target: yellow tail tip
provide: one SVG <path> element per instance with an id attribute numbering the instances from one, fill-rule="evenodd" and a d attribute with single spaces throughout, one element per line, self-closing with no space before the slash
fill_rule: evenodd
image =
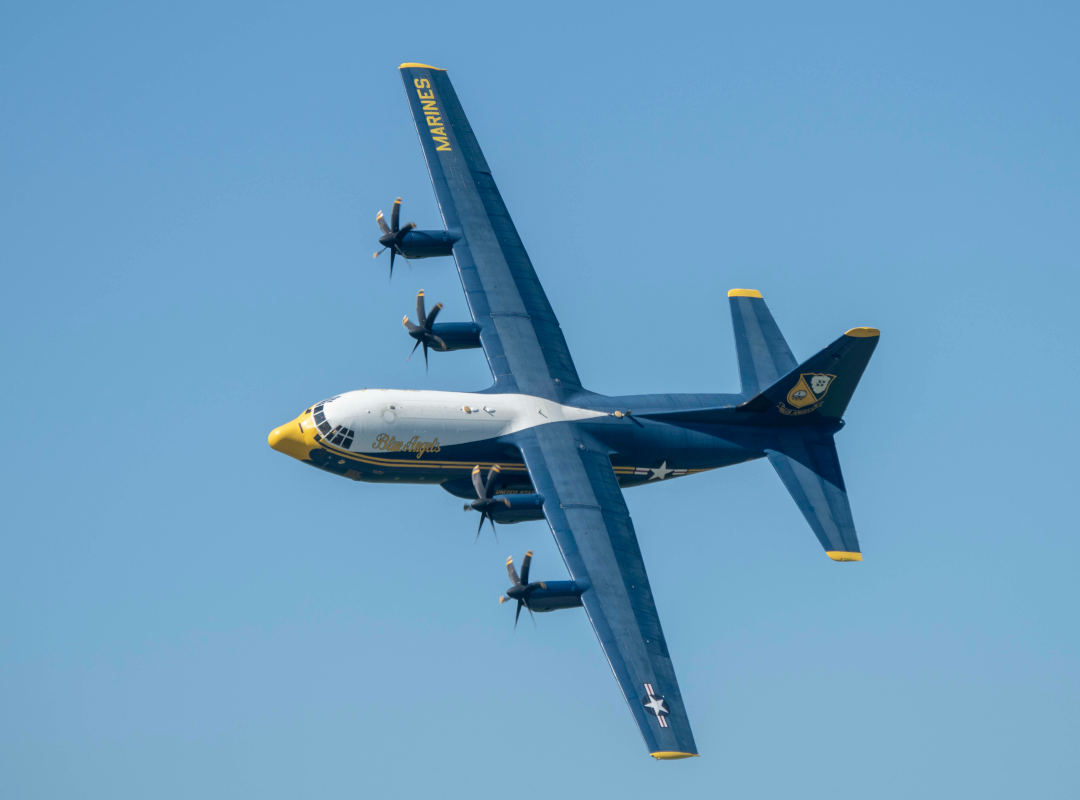
<path id="1" fill-rule="evenodd" d="M 827 551 L 828 558 L 838 562 L 862 562 L 862 556 L 861 552 L 835 551 Z"/>
<path id="2" fill-rule="evenodd" d="M 747 297 L 763 299 L 763 295 L 760 291 L 752 289 L 746 289 L 736 288 L 728 291 L 728 297 Z"/>
<path id="3" fill-rule="evenodd" d="M 856 338 L 872 338 L 880 336 L 880 330 L 872 327 L 857 327 L 846 331 L 844 335 Z"/>
<path id="4" fill-rule="evenodd" d="M 446 71 L 445 69 L 436 67 L 426 64 L 414 62 L 407 62 L 399 65 L 399 69 L 414 68 L 421 68 L 430 69 L 438 71 Z"/>
<path id="5" fill-rule="evenodd" d="M 651 756 L 659 760 L 673 760 L 694 757 L 699 757 L 700 754 L 674 751 L 659 751 L 650 753 Z"/>

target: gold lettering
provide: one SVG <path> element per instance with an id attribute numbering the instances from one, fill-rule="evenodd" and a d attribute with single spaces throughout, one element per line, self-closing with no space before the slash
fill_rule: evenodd
<path id="1" fill-rule="evenodd" d="M 434 92 L 428 79 L 414 79 L 414 85 L 417 91 L 417 96 L 421 103 L 421 111 L 429 128 L 429 132 L 436 145 L 436 151 L 452 151 L 448 136 Z M 421 91 L 425 89 L 429 91 Z"/>
<path id="2" fill-rule="evenodd" d="M 442 450 L 437 436 L 430 441 L 426 441 L 415 435 L 406 442 L 402 442 L 395 437 L 384 433 L 377 436 L 371 447 L 374 450 L 389 452 L 403 452 L 416 454 L 418 460 L 428 453 L 437 453 Z"/>

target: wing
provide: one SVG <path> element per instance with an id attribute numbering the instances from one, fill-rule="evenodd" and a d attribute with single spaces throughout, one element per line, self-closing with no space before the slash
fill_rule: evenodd
<path id="1" fill-rule="evenodd" d="M 402 64 L 400 70 L 446 229 L 457 238 L 452 249 L 472 316 L 480 329 L 480 339 L 498 389 L 535 395 L 560 401 L 582 388 L 563 335 L 446 72 L 424 64 Z"/>
<path id="2" fill-rule="evenodd" d="M 586 433 L 569 424 L 551 423 L 517 433 L 510 437 L 521 451 L 535 489 L 544 497 L 544 513 L 576 586 L 586 587 L 581 596 L 586 611 L 650 753 L 657 758 L 679 758 L 698 755 L 632 523 L 606 450 Z"/>

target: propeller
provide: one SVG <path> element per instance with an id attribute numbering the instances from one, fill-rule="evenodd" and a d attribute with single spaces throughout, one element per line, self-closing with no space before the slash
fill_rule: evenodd
<path id="1" fill-rule="evenodd" d="M 416 301 L 417 323 L 412 323 L 406 314 L 403 318 L 402 325 L 407 328 L 409 335 L 417 341 L 410 354 L 409 358 L 414 354 L 417 348 L 422 346 L 426 369 L 428 365 L 428 351 L 430 347 L 445 349 L 446 345 L 442 339 L 433 333 L 432 329 L 436 318 L 443 307 L 442 303 L 436 304 L 429 315 L 425 312 L 424 290 L 419 290 Z"/>
<path id="2" fill-rule="evenodd" d="M 481 512 L 481 517 L 476 536 L 477 540 L 486 518 L 490 521 L 494 535 L 497 540 L 492 512 L 497 505 L 501 503 L 509 507 L 509 502 L 504 498 L 499 498 L 492 495 L 492 491 L 500 473 L 501 469 L 497 464 L 492 466 L 487 475 L 486 481 L 481 478 L 481 470 L 479 465 L 473 467 L 471 478 L 477 495 L 477 500 L 465 505 L 464 510 L 475 510 Z"/>
<path id="3" fill-rule="evenodd" d="M 415 222 L 409 222 L 403 227 L 399 227 L 400 210 L 402 201 L 401 197 L 397 197 L 392 208 L 390 225 L 388 226 L 381 210 L 377 213 L 376 221 L 383 235 L 378 239 L 383 248 L 373 254 L 373 258 L 377 258 L 383 251 L 389 249 L 391 253 L 390 260 L 390 277 L 392 277 L 395 256 L 399 254 L 404 257 L 404 253 L 400 247 L 402 240 L 407 233 L 416 227 Z"/>
<path id="4" fill-rule="evenodd" d="M 499 599 L 500 604 L 509 600 L 517 600 L 517 606 L 515 614 L 514 628 L 517 627 L 520 611 L 523 606 L 528 610 L 535 626 L 535 618 L 529 604 L 528 598 L 536 588 L 547 588 L 544 582 L 528 583 L 531 561 L 533 553 L 530 549 L 525 555 L 522 561 L 522 569 L 520 579 L 513 564 L 512 556 L 507 559 L 506 568 L 512 584 L 504 596 Z"/>

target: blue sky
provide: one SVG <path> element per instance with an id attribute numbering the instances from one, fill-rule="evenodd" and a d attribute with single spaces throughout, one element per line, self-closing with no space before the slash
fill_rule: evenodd
<path id="1" fill-rule="evenodd" d="M 1071 4 L 814 5 L 456 4 L 133 4 L 9 6 L 0 29 L 0 260 L 4 276 L 4 523 L 0 537 L 0 793 L 9 798 L 363 797 L 490 797 L 555 790 L 628 797 L 1076 797 L 1080 703 L 1075 520 L 1078 372 L 1074 326 L 1080 198 L 1077 13 Z M 420 287 L 455 321 L 467 313 L 451 261 L 421 261 L 387 281 L 385 260 L 373 262 L 376 211 L 404 195 L 404 219 L 435 227 L 437 210 L 396 68 L 404 60 L 448 68 L 589 387 L 606 393 L 737 389 L 726 289 L 760 288 L 798 356 L 805 357 L 853 325 L 879 326 L 883 338 L 837 439 L 866 559 L 860 566 L 830 563 L 767 464 L 758 462 L 627 493 L 702 758 L 663 765 L 649 759 L 583 614 L 567 611 L 512 630 L 512 612 L 498 605 L 505 556 L 535 549 L 535 574 L 563 578 L 561 559 L 543 522 L 513 526 L 477 542 L 459 501 L 434 488 L 357 485 L 299 465 L 266 447 L 266 432 L 319 398 L 357 387 L 483 389 L 491 378 L 479 353 L 436 354 L 426 375 L 399 323 Z"/>

